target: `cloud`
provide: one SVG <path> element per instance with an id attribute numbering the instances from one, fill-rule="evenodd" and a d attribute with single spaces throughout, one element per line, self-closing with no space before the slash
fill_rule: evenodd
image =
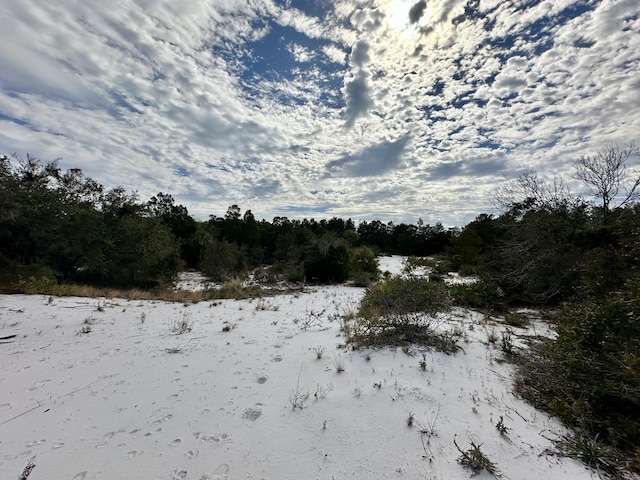
<path id="1" fill-rule="evenodd" d="M 346 155 L 336 160 L 330 161 L 327 165 L 327 174 L 331 176 L 344 176 L 365 177 L 382 175 L 392 170 L 399 168 L 407 145 L 409 141 L 409 136 L 405 136 L 395 141 L 385 141 L 375 145 L 365 148 L 355 155 Z"/>
<path id="2" fill-rule="evenodd" d="M 409 11 L 409 20 L 411 24 L 417 23 L 423 15 L 426 8 L 427 4 L 425 0 L 421 0 L 414 5 L 413 5 Z"/>
<path id="3" fill-rule="evenodd" d="M 39 0 L 16 2 L 0 0 L 3 27 L 0 40 L 0 152 L 31 153 L 45 160 L 62 157 L 62 167 L 78 167 L 108 187 L 121 184 L 147 198 L 159 191 L 170 192 L 200 218 L 223 213 L 228 205 L 237 203 L 268 219 L 283 206 L 297 206 L 289 212 L 313 212 L 317 205 L 326 215 L 345 214 L 359 218 L 375 215 L 395 220 L 433 219 L 456 225 L 491 206 L 486 200 L 504 173 L 531 166 L 543 174 L 571 174 L 571 160 L 610 143 L 635 139 L 640 128 L 640 99 L 637 66 L 640 61 L 640 7 L 632 0 L 572 1 L 467 0 L 339 0 L 325 2 L 285 2 L 266 0 L 200 2 L 193 0 L 179 2 L 122 0 L 116 4 Z"/>

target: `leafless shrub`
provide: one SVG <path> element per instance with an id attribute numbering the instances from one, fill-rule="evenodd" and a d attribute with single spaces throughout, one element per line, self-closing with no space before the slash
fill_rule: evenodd
<path id="1" fill-rule="evenodd" d="M 174 319 L 170 325 L 170 331 L 175 334 L 178 335 L 191 332 L 193 327 L 193 323 L 191 320 L 191 313 L 187 312 L 183 312 L 182 317 L 178 319 Z"/>

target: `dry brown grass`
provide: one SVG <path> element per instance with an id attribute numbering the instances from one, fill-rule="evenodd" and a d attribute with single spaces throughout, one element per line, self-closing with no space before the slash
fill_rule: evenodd
<path id="1" fill-rule="evenodd" d="M 39 285 L 37 289 L 26 289 L 21 292 L 26 293 L 59 296 L 72 296 L 79 297 L 136 300 L 158 300 L 175 303 L 194 304 L 199 302 L 220 299 L 237 299 L 258 298 L 270 295 L 269 291 L 254 285 L 245 286 L 240 279 L 233 279 L 216 288 L 199 291 L 177 290 L 171 287 L 159 288 L 146 290 L 137 288 L 125 289 L 98 287 L 86 285 L 64 284 L 60 285 L 54 284 Z"/>

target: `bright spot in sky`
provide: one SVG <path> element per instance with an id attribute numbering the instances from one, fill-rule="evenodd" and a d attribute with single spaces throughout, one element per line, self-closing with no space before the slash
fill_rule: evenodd
<path id="1" fill-rule="evenodd" d="M 390 29 L 398 31 L 404 31 L 412 27 L 426 25 L 431 15 L 431 9 L 429 5 L 425 8 L 421 17 L 417 23 L 413 25 L 411 24 L 409 14 L 410 10 L 418 3 L 418 0 L 390 0 L 386 9 L 387 11 L 387 16 Z"/>

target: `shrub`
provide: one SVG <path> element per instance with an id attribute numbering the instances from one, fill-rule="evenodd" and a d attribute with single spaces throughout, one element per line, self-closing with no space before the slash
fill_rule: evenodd
<path id="1" fill-rule="evenodd" d="M 225 282 L 219 287 L 215 287 L 208 289 L 205 293 L 205 297 L 210 300 L 217 299 L 240 299 L 255 298 L 263 296 L 264 292 L 260 287 L 255 285 L 245 286 L 244 281 L 240 278 L 235 278 Z"/>
<path id="2" fill-rule="evenodd" d="M 487 280 L 480 279 L 476 282 L 469 284 L 455 284 L 450 286 L 450 292 L 454 303 L 464 307 L 475 308 L 483 310 L 489 310 L 499 312 L 506 310 L 506 303 L 503 292 L 495 283 Z"/>
<path id="3" fill-rule="evenodd" d="M 380 316 L 401 315 L 420 312 L 431 315 L 446 311 L 450 308 L 450 297 L 446 286 L 439 282 L 430 282 L 424 279 L 416 278 L 405 279 L 400 277 L 394 277 L 371 287 L 366 291 L 360 305 L 359 315 L 366 318 Z"/>
<path id="4" fill-rule="evenodd" d="M 640 444 L 640 314 L 640 282 L 628 283 L 625 290 L 602 297 L 586 299 L 582 304 L 565 306 L 555 317 L 557 333 L 557 338 L 538 345 L 520 367 L 516 380 L 516 391 L 536 406 L 557 416 L 567 425 L 578 428 L 590 437 L 624 452 L 630 459 Z"/>
<path id="5" fill-rule="evenodd" d="M 457 335 L 436 331 L 433 324 L 435 315 L 450 309 L 450 300 L 446 284 L 439 282 L 432 282 L 419 278 L 409 278 L 393 277 L 388 280 L 370 287 L 365 293 L 360 305 L 357 319 L 351 331 L 350 341 L 361 346 L 384 345 L 406 345 L 410 343 L 416 343 L 452 353 L 459 349 Z"/>
<path id="6" fill-rule="evenodd" d="M 482 444 L 478 445 L 471 441 L 471 448 L 465 451 L 462 450 L 454 439 L 454 443 L 461 455 L 458 459 L 458 463 L 472 470 L 472 475 L 477 475 L 483 470 L 484 470 L 493 475 L 497 475 L 497 469 L 495 465 L 481 450 Z"/>

